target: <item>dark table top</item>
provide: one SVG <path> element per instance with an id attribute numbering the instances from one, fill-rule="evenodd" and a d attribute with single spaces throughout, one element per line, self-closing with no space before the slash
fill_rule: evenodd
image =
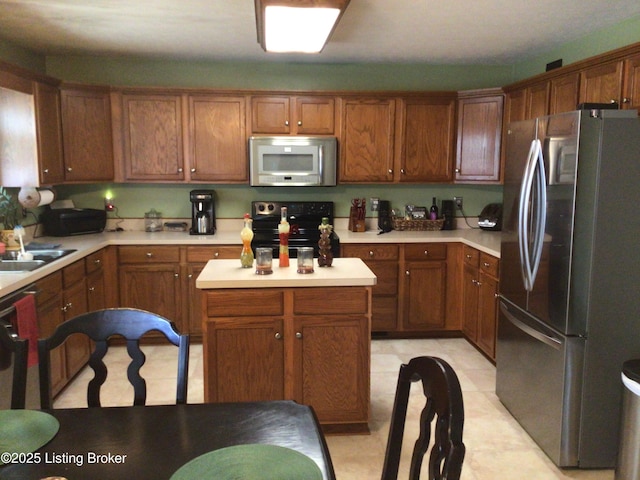
<path id="1" fill-rule="evenodd" d="M 326 480 L 334 480 L 335 476 L 328 450 L 315 415 L 311 408 L 288 401 L 222 404 L 198 404 L 157 406 L 61 409 L 48 411 L 60 421 L 60 430 L 49 443 L 40 449 L 41 461 L 34 464 L 13 464 L 0 467 L 0 479 L 39 479 L 50 476 L 60 476 L 75 480 L 118 479 L 137 480 L 154 479 L 167 479 L 185 463 L 207 452 L 234 445 L 258 443 L 287 447 L 305 454 L 316 462 Z M 97 459 L 92 454 L 102 455 L 101 459 L 110 463 L 90 463 Z"/>

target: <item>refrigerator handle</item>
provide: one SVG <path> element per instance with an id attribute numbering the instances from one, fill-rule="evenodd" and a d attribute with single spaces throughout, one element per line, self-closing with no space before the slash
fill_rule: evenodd
<path id="1" fill-rule="evenodd" d="M 530 291 L 533 283 L 531 277 L 531 262 L 529 253 L 529 232 L 530 228 L 529 221 L 529 216 L 531 192 L 533 187 L 534 161 L 537 160 L 536 155 L 536 146 L 537 139 L 534 139 L 531 144 L 521 185 L 518 207 L 518 241 L 520 257 L 520 265 L 524 286 L 527 291 Z"/>
<path id="2" fill-rule="evenodd" d="M 505 318 L 515 326 L 530 336 L 538 340 L 555 349 L 560 349 L 562 346 L 562 340 L 550 335 L 544 333 L 527 324 L 519 319 L 510 311 L 508 306 L 504 302 L 500 302 L 500 311 L 504 314 Z"/>
<path id="3" fill-rule="evenodd" d="M 546 174 L 541 144 L 539 140 L 536 140 L 536 149 L 534 163 L 534 172 L 535 182 L 534 193 L 535 191 L 534 204 L 535 228 L 532 249 L 532 265 L 530 271 L 531 290 L 533 288 L 541 260 L 546 228 L 546 211 L 547 207 Z"/>

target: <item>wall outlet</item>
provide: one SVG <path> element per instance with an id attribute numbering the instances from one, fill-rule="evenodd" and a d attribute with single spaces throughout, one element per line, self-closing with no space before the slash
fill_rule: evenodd
<path id="1" fill-rule="evenodd" d="M 463 197 L 458 197 L 454 196 L 453 199 L 458 209 L 462 209 L 463 207 Z"/>
<path id="2" fill-rule="evenodd" d="M 379 208 L 379 198 L 375 197 L 371 197 L 370 200 L 370 208 L 372 212 L 377 212 Z"/>

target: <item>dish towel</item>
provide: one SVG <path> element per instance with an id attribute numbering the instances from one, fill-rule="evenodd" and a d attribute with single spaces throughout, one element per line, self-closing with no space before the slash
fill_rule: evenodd
<path id="1" fill-rule="evenodd" d="M 14 303 L 15 310 L 15 316 L 12 320 L 12 324 L 21 338 L 28 339 L 28 367 L 38 364 L 38 341 L 39 335 L 35 299 L 35 295 L 29 294 Z"/>

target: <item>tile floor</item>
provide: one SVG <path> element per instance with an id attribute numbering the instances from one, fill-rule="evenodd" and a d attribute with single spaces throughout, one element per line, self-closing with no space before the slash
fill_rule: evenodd
<path id="1" fill-rule="evenodd" d="M 562 470 L 555 467 L 508 413 L 494 394 L 495 367 L 463 339 L 428 339 L 424 340 L 373 340 L 372 345 L 371 378 L 371 435 L 349 436 L 328 436 L 327 440 L 338 480 L 366 480 L 380 478 L 398 369 L 400 364 L 417 355 L 431 355 L 438 356 L 448 361 L 457 372 L 463 391 L 465 406 L 465 420 L 464 439 L 467 451 L 462 472 L 462 480 L 553 480 L 557 479 L 612 480 L 614 476 L 613 470 Z M 148 381 L 149 403 L 173 403 L 175 396 L 175 349 L 171 347 L 150 346 L 145 349 L 148 358 L 142 374 Z M 92 376 L 90 369 L 85 369 L 57 399 L 56 408 L 86 406 L 86 384 Z M 202 347 L 193 344 L 191 353 L 188 401 L 194 403 L 203 401 L 202 360 Z M 132 402 L 132 390 L 123 373 L 122 378 L 108 378 L 103 394 L 103 405 L 126 405 Z M 124 372 L 127 359 L 125 348 L 110 349 L 107 361 L 110 371 Z M 416 403 L 410 405 L 407 435 L 415 430 L 420 394 L 415 394 Z M 406 467 L 401 473 L 400 478 L 408 478 Z"/>

